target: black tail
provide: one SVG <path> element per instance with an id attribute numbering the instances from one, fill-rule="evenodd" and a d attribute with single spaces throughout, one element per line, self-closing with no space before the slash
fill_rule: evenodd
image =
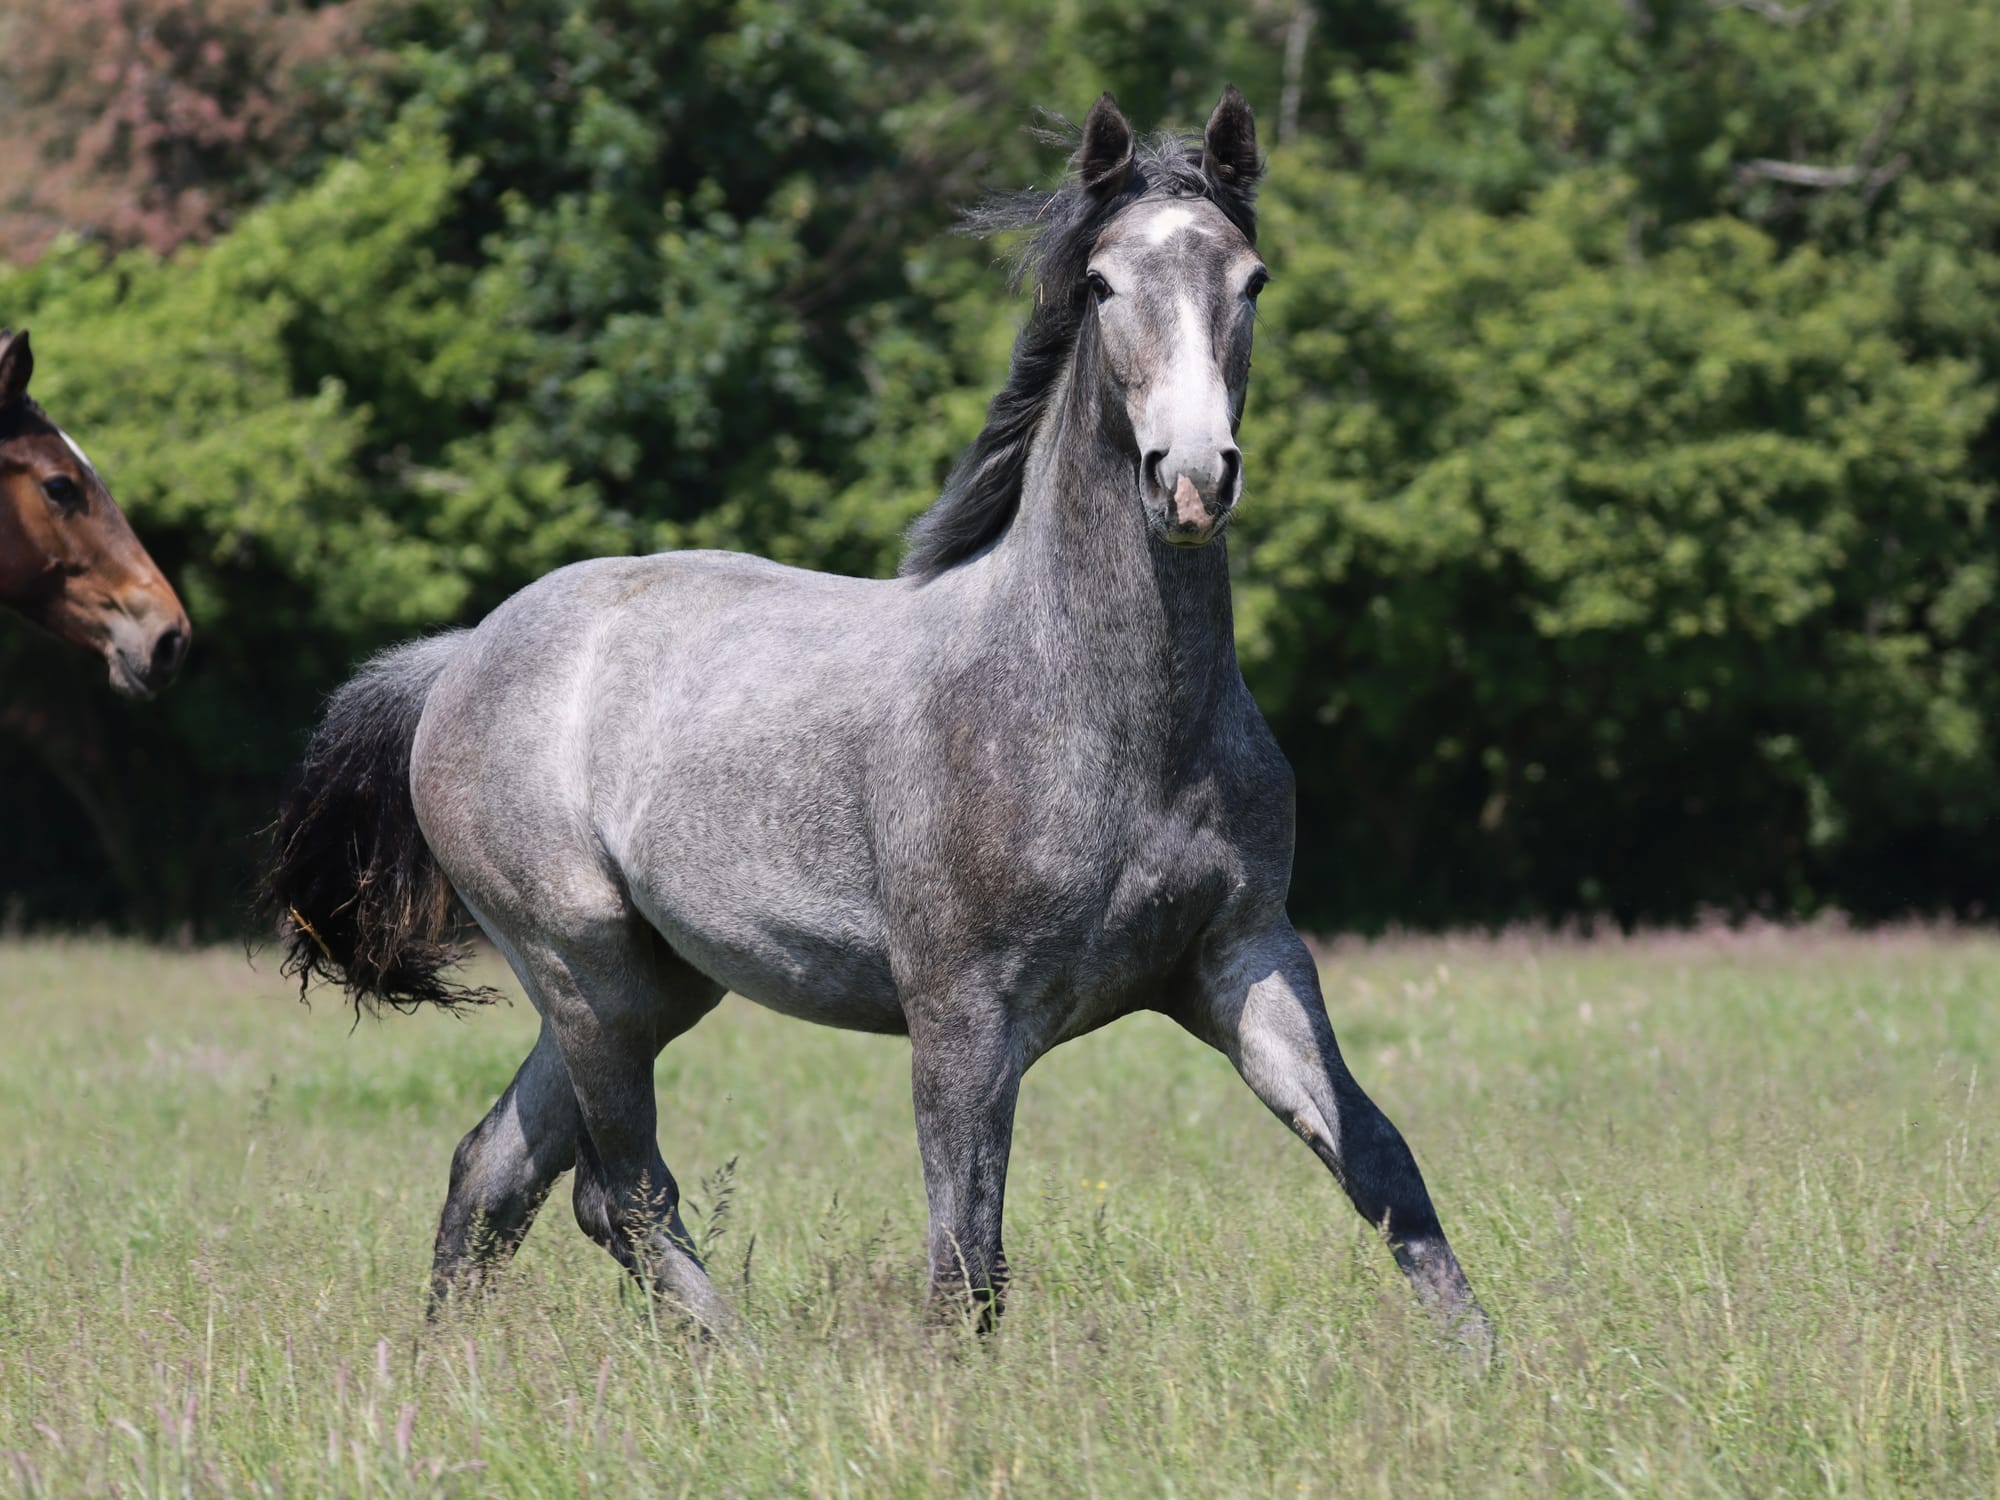
<path id="1" fill-rule="evenodd" d="M 283 973 L 299 980 L 302 994 L 317 979 L 339 984 L 359 1008 L 465 1004 L 491 999 L 494 992 L 451 983 L 443 973 L 462 958 L 455 895 L 417 825 L 409 783 L 412 744 L 426 699 L 440 673 L 465 642 L 464 631 L 412 642 L 374 657 L 332 697 L 275 825 L 259 901 L 262 931 L 278 930 L 284 951 Z"/>

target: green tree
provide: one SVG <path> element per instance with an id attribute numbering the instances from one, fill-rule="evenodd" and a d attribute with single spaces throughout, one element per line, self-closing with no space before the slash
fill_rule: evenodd
<path id="1" fill-rule="evenodd" d="M 1079 111 L 1107 85 L 1141 118 L 1197 126 L 1225 76 L 1253 93 L 1272 158 L 1262 245 L 1274 268 L 1244 444 L 1251 487 L 1235 540 L 1243 664 L 1301 774 L 1299 917 L 1326 926 L 1606 915 L 1629 921 L 1724 909 L 1981 910 L 2000 881 L 1995 513 L 2000 342 L 2000 182 L 1988 61 L 2000 48 L 2000 4 L 1928 10 L 1889 0 L 1545 0 L 1153 4 L 1153 0 L 833 1 L 807 9 L 770 0 L 377 0 L 352 61 L 310 75 L 311 139 L 274 168 L 243 166 L 229 232 L 167 258 L 72 240 L 0 273 L 0 312 L 36 327 L 42 394 L 91 447 L 190 603 L 199 639 L 185 682 L 154 706 L 122 705 L 19 630 L 0 631 L 0 827 L 0 898 L 33 917 L 118 915 L 151 927 L 235 922 L 249 845 L 321 696 L 368 649 L 478 614 L 523 582 L 576 556 L 661 546 L 726 545 L 841 571 L 885 572 L 999 383 L 1018 316 L 987 247 L 946 233 L 958 207 L 1057 167 L 1026 130 L 1037 104 Z"/>
<path id="2" fill-rule="evenodd" d="M 779 4 L 548 5 L 417 5 L 390 12 L 379 42 L 393 63 L 356 72 L 355 150 L 292 198 L 248 214 L 219 242 L 163 262 L 139 253 L 112 262 L 72 241 L 30 268 L 0 271 L 0 297 L 13 321 L 40 324 L 46 402 L 89 442 L 197 619 L 196 656 L 176 693 L 139 715 L 87 693 L 17 631 L 0 638 L 11 748 L 25 800 L 54 778 L 92 808 L 104 873 L 126 915 L 151 927 L 235 920 L 250 841 L 322 695 L 370 648 L 478 613 L 532 577 L 579 556 L 713 537 L 757 543 L 800 476 L 838 467 L 866 420 L 856 357 L 904 267 L 872 242 L 891 156 L 866 46 L 896 39 L 886 11 L 860 4 L 807 17 Z M 21 900 L 41 899 L 27 870 Z"/>

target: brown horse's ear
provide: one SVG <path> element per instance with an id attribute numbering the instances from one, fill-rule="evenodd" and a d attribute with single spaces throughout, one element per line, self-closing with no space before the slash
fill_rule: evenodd
<path id="1" fill-rule="evenodd" d="M 33 357 L 28 333 L 25 329 L 17 334 L 9 330 L 0 330 L 0 408 L 10 406 L 25 396 L 33 370 Z"/>
<path id="2" fill-rule="evenodd" d="M 1134 161 L 1134 132 L 1109 91 L 1100 95 L 1085 120 L 1082 141 L 1075 158 L 1080 180 L 1085 189 L 1095 195 L 1109 197 L 1121 190 L 1130 176 Z"/>

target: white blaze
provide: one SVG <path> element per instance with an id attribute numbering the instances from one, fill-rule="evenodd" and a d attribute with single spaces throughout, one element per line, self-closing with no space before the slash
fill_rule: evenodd
<path id="1" fill-rule="evenodd" d="M 1184 296 L 1177 299 L 1176 336 L 1169 376 L 1159 394 L 1158 419 L 1160 435 L 1166 439 L 1170 458 L 1207 443 L 1216 431 L 1227 432 L 1228 400 L 1213 357 L 1208 330 L 1193 300 Z M 1165 472 L 1163 479 L 1170 487 L 1177 475 Z"/>
<path id="2" fill-rule="evenodd" d="M 1158 210 L 1147 224 L 1146 237 L 1149 243 L 1156 246 L 1163 244 L 1174 235 L 1192 224 L 1195 216 L 1192 209 L 1179 206 L 1170 206 Z"/>
<path id="3" fill-rule="evenodd" d="M 57 433 L 86 470 L 94 474 L 96 472 L 93 464 L 77 443 L 65 432 L 61 428 L 56 428 Z"/>

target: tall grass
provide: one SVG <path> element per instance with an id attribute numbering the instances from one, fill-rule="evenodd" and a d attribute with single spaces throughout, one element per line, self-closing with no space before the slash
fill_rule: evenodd
<path id="1" fill-rule="evenodd" d="M 1335 950 L 1325 964 L 1329 1002 L 1355 1070 L 1410 1135 L 1465 1263 L 1502 1329 L 1504 1360 L 1481 1376 L 1438 1340 L 1323 1171 L 1217 1059 L 1162 1020 L 1138 1017 L 1061 1050 L 1030 1075 L 1020 1113 L 1008 1224 L 1017 1284 L 997 1338 L 927 1330 L 920 1317 L 922 1201 L 902 1042 L 816 1030 L 729 1001 L 658 1066 L 664 1149 L 695 1208 L 690 1223 L 756 1334 L 756 1352 L 699 1345 L 656 1323 L 608 1259 L 574 1230 L 563 1189 L 479 1314 L 427 1328 L 420 1300 L 451 1148 L 503 1086 L 534 1033 L 527 1007 L 360 1024 L 328 999 L 309 1011 L 231 952 L 170 955 L 116 944 L 9 941 L 0 961 L 0 1494 L 706 1495 L 1996 1494 L 2000 1489 L 2000 1122 L 1992 1095 L 2000 941 L 1916 932 L 1583 944 L 1436 943 Z"/>

